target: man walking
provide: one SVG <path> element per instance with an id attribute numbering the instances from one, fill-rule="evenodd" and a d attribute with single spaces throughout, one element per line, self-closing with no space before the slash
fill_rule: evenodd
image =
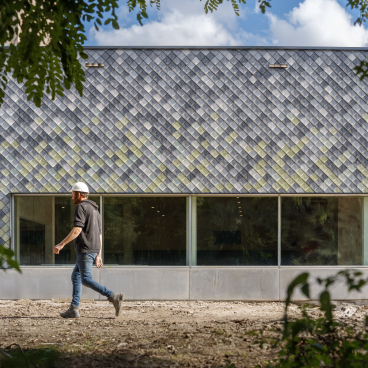
<path id="1" fill-rule="evenodd" d="M 85 183 L 77 182 L 71 189 L 72 195 L 72 199 L 77 206 L 74 215 L 74 227 L 70 233 L 64 240 L 54 247 L 54 253 L 58 254 L 63 247 L 71 241 L 75 239 L 75 248 L 77 255 L 77 260 L 71 278 L 73 286 L 73 293 L 71 305 L 67 311 L 59 315 L 64 318 L 75 318 L 80 317 L 79 310 L 79 305 L 81 294 L 82 284 L 88 287 L 106 297 L 115 306 L 116 316 L 120 315 L 122 308 L 122 302 L 124 299 L 124 294 L 116 294 L 92 279 L 91 271 L 94 260 L 97 267 L 101 268 L 103 264 L 101 258 L 102 242 L 101 219 L 97 205 L 92 201 L 88 199 L 89 191 L 88 187 Z"/>

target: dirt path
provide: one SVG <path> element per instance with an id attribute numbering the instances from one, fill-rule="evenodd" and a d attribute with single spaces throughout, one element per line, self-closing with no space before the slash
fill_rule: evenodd
<path id="1" fill-rule="evenodd" d="M 4 348 L 15 342 L 26 348 L 52 347 L 62 352 L 62 357 L 59 362 L 59 367 L 182 367 L 226 367 L 226 361 L 230 361 L 238 367 L 253 367 L 257 364 L 261 364 L 274 358 L 276 352 L 267 344 L 261 347 L 255 343 L 261 330 L 265 337 L 276 337 L 281 333 L 284 304 L 276 302 L 270 303 L 220 302 L 125 302 L 123 313 L 119 318 L 115 318 L 113 307 L 107 302 L 82 302 L 80 308 L 81 319 L 63 320 L 58 314 L 68 308 L 68 303 L 57 301 L 40 301 L 20 300 L 18 301 L 0 301 L 0 347 Z M 353 324 L 363 322 L 365 307 L 356 306 L 357 311 L 350 318 Z M 298 317 L 300 308 L 293 304 L 290 310 L 290 317 Z M 311 313 L 320 314 L 317 309 Z M 343 317 L 344 311 L 338 312 Z"/>

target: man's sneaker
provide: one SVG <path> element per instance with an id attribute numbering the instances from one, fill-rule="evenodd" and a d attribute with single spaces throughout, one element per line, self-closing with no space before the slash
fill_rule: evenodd
<path id="1" fill-rule="evenodd" d="M 64 318 L 79 318 L 80 316 L 78 307 L 73 306 L 71 305 L 67 311 L 63 313 L 60 313 L 60 316 Z"/>
<path id="2" fill-rule="evenodd" d="M 113 293 L 112 295 L 108 297 L 108 301 L 112 303 L 114 305 L 117 317 L 121 314 L 122 308 L 122 303 L 124 300 L 124 295 L 123 293 L 117 294 Z"/>

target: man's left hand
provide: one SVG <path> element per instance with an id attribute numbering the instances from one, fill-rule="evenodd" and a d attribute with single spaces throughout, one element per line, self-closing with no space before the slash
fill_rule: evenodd
<path id="1" fill-rule="evenodd" d="M 103 265 L 103 263 L 100 255 L 97 255 L 95 260 L 96 266 L 97 268 L 101 268 Z"/>

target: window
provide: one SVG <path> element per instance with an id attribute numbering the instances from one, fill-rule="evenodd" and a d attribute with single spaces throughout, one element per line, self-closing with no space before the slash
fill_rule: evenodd
<path id="1" fill-rule="evenodd" d="M 58 255 L 53 254 L 53 247 L 65 238 L 70 232 L 73 227 L 73 221 L 75 206 L 70 196 L 15 196 L 15 243 L 18 260 L 21 265 L 40 265 L 63 264 L 75 264 L 76 258 L 74 247 L 74 242 L 68 243 Z M 90 196 L 89 199 L 94 200 L 99 206 L 99 197 Z"/>
<path id="2" fill-rule="evenodd" d="M 189 265 L 190 257 L 192 266 L 272 266 L 280 264 L 284 266 L 349 266 L 368 265 L 368 196 L 281 196 L 281 208 L 277 207 L 280 200 L 275 196 L 192 196 L 190 201 L 189 196 L 144 196 L 92 195 L 88 198 L 99 205 L 102 197 L 103 261 L 105 265 L 132 265 L 177 266 Z M 53 254 L 53 247 L 65 238 L 72 229 L 75 206 L 70 195 L 16 195 L 14 199 L 14 244 L 18 262 L 22 265 L 61 265 L 76 264 L 76 255 L 73 241 L 66 245 L 58 255 Z M 279 213 L 282 226 L 278 229 Z M 191 249 L 188 241 L 191 233 Z M 192 202 L 190 215 L 188 206 Z M 281 231 L 281 240 L 279 244 L 279 231 Z M 277 258 L 281 250 L 281 260 Z"/>
<path id="3" fill-rule="evenodd" d="M 282 222 L 281 265 L 361 265 L 367 249 L 367 234 L 364 234 L 364 217 L 367 217 L 367 198 L 361 197 L 286 197 L 282 198 Z"/>
<path id="4" fill-rule="evenodd" d="M 52 206 L 53 198 L 44 196 L 23 196 L 21 197 L 16 197 L 15 203 L 16 231 L 16 242 L 18 258 L 21 265 L 34 265 L 49 264 L 53 263 L 53 254 L 51 246 L 53 239 L 53 221 Z"/>
<path id="5" fill-rule="evenodd" d="M 131 265 L 186 265 L 186 250 L 187 246 L 186 231 L 186 197 L 114 197 L 106 196 L 103 201 L 103 223 L 104 257 L 104 264 Z"/>
<path id="6" fill-rule="evenodd" d="M 278 197 L 197 197 L 197 265 L 277 265 L 278 213 Z"/>

